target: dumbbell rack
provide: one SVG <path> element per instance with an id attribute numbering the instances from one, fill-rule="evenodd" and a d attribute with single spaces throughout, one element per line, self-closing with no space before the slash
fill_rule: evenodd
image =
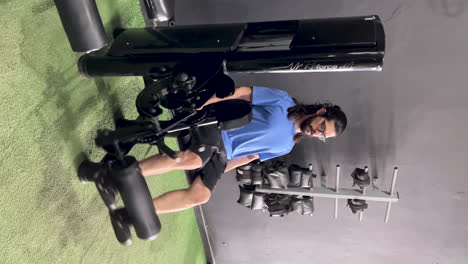
<path id="1" fill-rule="evenodd" d="M 398 173 L 398 169 L 396 166 L 393 171 L 392 184 L 389 192 L 374 189 L 372 190 L 368 190 L 364 188 L 360 190 L 354 189 L 339 188 L 341 167 L 337 164 L 336 169 L 336 175 L 335 188 L 321 187 L 313 187 L 308 188 L 290 187 L 286 189 L 280 189 L 272 188 L 267 184 L 260 185 L 256 187 L 255 192 L 270 194 L 275 194 L 296 195 L 335 199 L 334 214 L 334 218 L 338 219 L 338 203 L 339 199 L 357 199 L 369 201 L 387 202 L 387 206 L 384 223 L 388 223 L 392 203 L 399 201 L 399 194 L 395 190 L 395 186 Z M 359 219 L 361 222 L 363 218 L 363 214 L 362 210 L 359 214 Z M 366 173 L 369 167 L 365 167 Z M 311 171 L 312 167 L 310 167 Z"/>

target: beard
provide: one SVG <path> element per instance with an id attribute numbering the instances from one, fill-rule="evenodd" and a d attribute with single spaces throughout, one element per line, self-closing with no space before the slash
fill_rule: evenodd
<path id="1" fill-rule="evenodd" d="M 311 136 L 315 133 L 315 129 L 311 126 L 312 121 L 316 118 L 317 118 L 317 115 L 314 115 L 303 121 L 300 126 L 301 133 L 306 136 Z M 306 132 L 309 131 L 309 133 Z"/>

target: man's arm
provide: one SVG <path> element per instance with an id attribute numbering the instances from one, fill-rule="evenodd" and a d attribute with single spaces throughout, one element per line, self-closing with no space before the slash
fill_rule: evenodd
<path id="1" fill-rule="evenodd" d="M 250 162 L 259 158 L 259 155 L 257 154 L 251 154 L 253 155 L 249 155 L 231 159 L 227 161 L 227 166 L 226 164 L 225 172 L 227 172 L 240 166 L 250 163 Z"/>
<path id="2" fill-rule="evenodd" d="M 252 87 L 245 86 L 241 86 L 241 87 L 236 88 L 233 95 L 223 98 L 219 98 L 214 95 L 202 106 L 197 110 L 201 110 L 204 106 L 222 101 L 236 99 L 241 99 L 250 102 L 252 101 Z"/>

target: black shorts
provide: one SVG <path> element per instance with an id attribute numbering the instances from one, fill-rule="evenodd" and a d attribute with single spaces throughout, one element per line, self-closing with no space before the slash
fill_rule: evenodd
<path id="1" fill-rule="evenodd" d="M 226 167 L 227 160 L 220 129 L 219 129 L 214 125 L 209 125 L 192 129 L 192 134 L 190 146 L 187 148 L 189 149 L 200 157 L 202 161 L 202 168 L 193 171 L 195 177 L 200 176 L 204 184 L 212 191 L 223 174 Z"/>

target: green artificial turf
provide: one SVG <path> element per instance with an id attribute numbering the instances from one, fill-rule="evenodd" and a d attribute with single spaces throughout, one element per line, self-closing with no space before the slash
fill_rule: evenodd
<path id="1" fill-rule="evenodd" d="M 0 193 L 0 253 L 1 263 L 181 263 L 206 263 L 205 257 L 193 210 L 160 216 L 163 228 L 158 239 L 154 241 L 141 241 L 134 235 L 134 246 L 124 248 L 116 241 L 109 219 L 108 213 L 93 184 L 81 185 L 76 176 L 76 167 L 85 155 L 97 162 L 105 153 L 94 145 L 94 137 L 98 128 L 113 128 L 113 110 L 121 109 L 127 118 L 132 119 L 137 116 L 134 101 L 143 84 L 142 78 L 105 78 L 85 79 L 79 76 L 75 63 L 80 55 L 72 52 L 52 0 L 0 0 L 0 135 L 1 141 L 0 160 L 1 164 Z M 114 27 L 140 27 L 144 25 L 138 0 L 98 0 L 98 7 L 109 34 Z M 184 174 L 180 172 L 158 176 L 148 177 L 147 182 L 153 197 L 170 190 L 183 188 L 187 186 Z M 153 148 L 148 154 L 148 145 L 139 145 L 130 153 L 140 159 L 156 152 Z M 174 148 L 176 142 L 170 142 Z"/>

